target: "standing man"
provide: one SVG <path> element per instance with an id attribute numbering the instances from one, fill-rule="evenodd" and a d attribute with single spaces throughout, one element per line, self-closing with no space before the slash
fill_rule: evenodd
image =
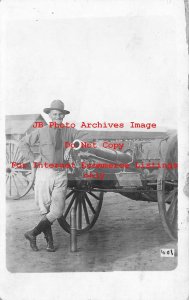
<path id="1" fill-rule="evenodd" d="M 35 200 L 39 208 L 42 218 L 38 224 L 31 230 L 26 232 L 24 236 L 28 240 L 33 251 L 39 251 L 36 242 L 36 237 L 43 232 L 47 241 L 47 251 L 54 252 L 55 250 L 53 243 L 53 239 L 51 226 L 54 221 L 62 216 L 65 204 L 67 185 L 67 170 L 58 168 L 53 169 L 49 168 L 38 168 L 36 173 L 35 190 Z M 48 126 L 34 130 L 30 135 L 24 137 L 20 142 L 19 146 L 25 157 L 33 163 L 34 161 L 34 154 L 31 147 L 38 142 L 42 164 L 47 163 L 64 163 L 64 153 L 65 149 L 64 144 L 66 142 L 71 142 L 77 138 L 79 138 L 85 134 L 82 133 L 73 128 L 51 128 Z M 53 100 L 49 108 L 45 108 L 44 111 L 51 118 L 52 122 L 56 122 L 57 124 L 61 124 L 65 116 L 71 112 L 64 109 L 64 103 L 60 100 Z"/>

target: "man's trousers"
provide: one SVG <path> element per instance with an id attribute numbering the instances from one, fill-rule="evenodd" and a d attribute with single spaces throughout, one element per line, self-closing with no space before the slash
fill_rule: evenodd
<path id="1" fill-rule="evenodd" d="M 66 193 L 67 187 L 67 171 L 63 170 L 60 171 L 52 169 L 42 168 L 38 168 L 36 173 L 35 188 L 35 201 L 39 208 L 42 215 L 46 214 L 47 219 L 52 223 L 58 218 L 62 216 L 65 204 Z"/>

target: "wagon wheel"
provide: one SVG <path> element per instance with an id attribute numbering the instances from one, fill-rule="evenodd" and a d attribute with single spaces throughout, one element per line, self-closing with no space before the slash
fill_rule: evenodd
<path id="1" fill-rule="evenodd" d="M 99 216 L 102 205 L 103 199 L 103 192 L 87 191 L 79 191 L 69 190 L 69 191 L 66 197 L 65 206 L 64 212 L 62 217 L 58 219 L 58 221 L 60 225 L 66 232 L 70 233 L 70 213 L 73 206 L 75 205 L 76 209 L 76 218 L 77 230 L 77 234 L 81 234 L 86 232 L 88 231 L 93 227 L 97 220 Z"/>
<path id="2" fill-rule="evenodd" d="M 159 173 L 157 181 L 157 189 L 158 203 L 159 211 L 162 223 L 165 230 L 172 240 L 177 240 L 177 232 L 178 210 L 178 168 L 167 169 L 169 168 L 162 168 Z M 178 149 L 177 136 L 172 137 L 168 146 L 167 152 L 165 158 L 165 163 L 177 163 L 178 159 Z"/>
<path id="3" fill-rule="evenodd" d="M 8 140 L 6 143 L 6 195 L 7 199 L 12 199 L 16 200 L 19 199 L 27 194 L 32 187 L 34 183 L 35 175 L 35 171 L 33 167 L 32 169 L 31 163 L 24 158 L 21 152 L 18 147 L 18 142 L 13 140 Z M 20 163 L 24 163 L 26 167 L 25 168 L 21 168 L 13 167 L 12 164 L 13 162 Z"/>

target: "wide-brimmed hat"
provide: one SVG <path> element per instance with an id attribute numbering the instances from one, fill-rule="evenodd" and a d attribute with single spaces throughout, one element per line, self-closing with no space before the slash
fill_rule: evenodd
<path id="1" fill-rule="evenodd" d="M 71 112 L 64 109 L 64 103 L 60 100 L 55 100 L 51 102 L 50 108 L 44 108 L 44 110 L 43 111 L 47 114 L 49 114 L 51 110 L 58 110 L 62 112 L 64 114 L 68 114 Z"/>

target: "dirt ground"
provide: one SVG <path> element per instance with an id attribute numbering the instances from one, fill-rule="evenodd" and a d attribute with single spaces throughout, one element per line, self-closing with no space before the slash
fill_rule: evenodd
<path id="1" fill-rule="evenodd" d="M 7 261 L 7 269 L 11 272 L 61 272 L 86 271 L 90 272 L 95 271 L 113 271 L 146 270 L 173 270 L 177 265 L 177 255 L 173 258 L 160 257 L 160 249 L 169 248 L 173 248 L 177 251 L 177 243 L 170 240 L 162 227 L 158 211 L 157 203 L 150 203 L 139 201 L 134 201 L 114 193 L 107 193 L 104 198 L 104 202 L 102 208 L 99 218 L 92 230 L 82 236 L 78 236 L 78 251 L 74 253 L 70 253 L 70 237 L 56 221 L 52 227 L 54 237 L 56 252 L 52 253 L 48 253 L 45 249 L 45 241 L 42 235 L 38 236 L 37 241 L 40 252 L 34 252 L 29 248 L 29 243 L 24 237 L 24 232 L 33 227 L 39 220 L 38 210 L 34 202 L 33 194 L 29 194 L 25 198 L 18 200 L 7 200 L 7 243 L 6 247 Z"/>

